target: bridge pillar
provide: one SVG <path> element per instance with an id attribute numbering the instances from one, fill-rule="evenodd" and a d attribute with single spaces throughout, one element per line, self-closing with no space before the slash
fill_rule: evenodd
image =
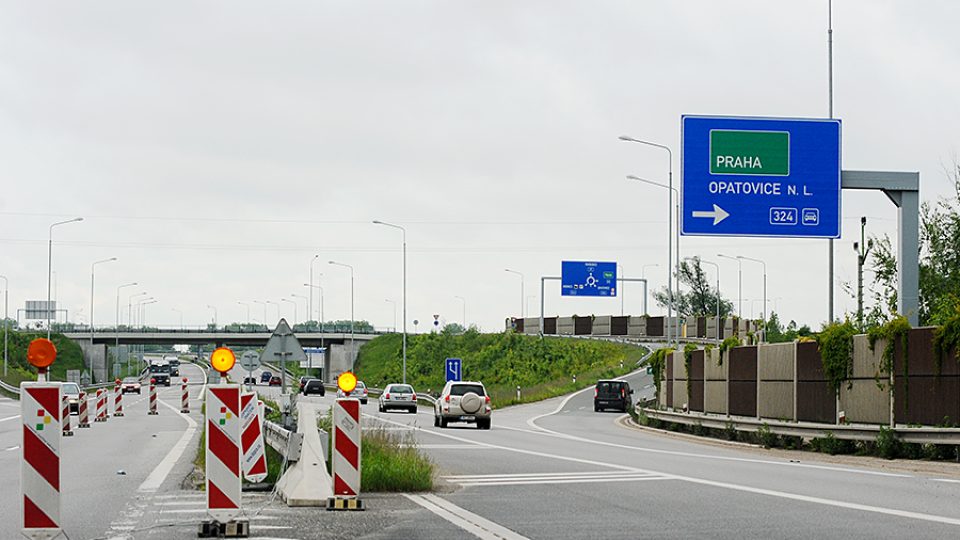
<path id="1" fill-rule="evenodd" d="M 103 382 L 108 379 L 107 366 L 107 347 L 103 344 L 92 344 L 87 340 L 74 340 L 80 345 L 83 355 L 85 367 L 91 371 L 95 383 Z"/>

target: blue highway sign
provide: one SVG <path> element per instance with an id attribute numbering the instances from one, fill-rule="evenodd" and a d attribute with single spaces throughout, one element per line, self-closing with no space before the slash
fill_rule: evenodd
<path id="1" fill-rule="evenodd" d="M 459 358 L 447 358 L 445 365 L 445 381 L 458 381 L 462 380 L 462 360 Z"/>
<path id="2" fill-rule="evenodd" d="M 682 116 L 682 176 L 681 195 L 682 235 L 693 235 L 838 238 L 840 233 L 841 184 L 841 121 L 834 119 L 801 119 L 686 116 Z"/>
<path id="3" fill-rule="evenodd" d="M 600 262 L 562 261 L 561 296 L 616 296 L 617 266 L 616 262 Z"/>

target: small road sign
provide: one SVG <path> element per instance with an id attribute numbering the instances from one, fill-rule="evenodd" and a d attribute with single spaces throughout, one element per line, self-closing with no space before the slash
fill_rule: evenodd
<path id="1" fill-rule="evenodd" d="M 241 355 L 240 364 L 243 369 L 249 372 L 260 368 L 261 363 L 259 354 L 254 351 L 246 351 Z"/>
<path id="2" fill-rule="evenodd" d="M 462 360 L 459 358 L 447 358 L 445 364 L 445 381 L 458 381 L 462 380 Z"/>
<path id="3" fill-rule="evenodd" d="M 615 262 L 562 261 L 561 296 L 616 296 L 617 266 Z"/>
<path id="4" fill-rule="evenodd" d="M 840 120 L 682 116 L 682 174 L 681 197 L 682 235 L 801 237 L 836 238 L 840 236 L 840 217 L 841 125 Z"/>

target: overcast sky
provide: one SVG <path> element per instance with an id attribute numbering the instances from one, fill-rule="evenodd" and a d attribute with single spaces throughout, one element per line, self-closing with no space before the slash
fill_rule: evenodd
<path id="1" fill-rule="evenodd" d="M 464 297 L 467 322 L 494 332 L 521 309 L 520 278 L 504 268 L 525 274 L 524 303 L 538 313 L 540 276 L 559 274 L 561 260 L 616 260 L 627 277 L 639 277 L 643 266 L 653 288 L 666 284 L 667 191 L 624 179 L 629 174 L 666 181 L 666 153 L 616 140 L 622 133 L 672 146 L 679 171 L 680 116 L 690 114 L 827 117 L 827 1 L 593 1 L 172 2 L 5 2 L 0 9 L 0 273 L 9 277 L 11 317 L 28 300 L 46 299 L 47 227 L 55 221 L 83 215 L 85 221 L 54 228 L 53 257 L 58 299 L 75 322 L 89 319 L 91 262 L 115 256 L 119 261 L 96 266 L 95 323 L 114 324 L 117 285 L 137 281 L 121 298 L 143 291 L 159 300 L 146 309 L 147 324 L 173 325 L 205 325 L 217 307 L 219 323 L 247 320 L 244 302 L 271 300 L 292 320 L 291 293 L 303 295 L 314 254 L 328 320 L 350 318 L 350 271 L 326 263 L 331 259 L 355 266 L 355 316 L 391 328 L 401 299 L 401 232 L 370 223 L 377 219 L 406 226 L 408 246 L 408 320 L 423 331 L 434 319 L 460 322 Z M 960 114 L 960 2 L 839 0 L 834 5 L 835 116 L 843 121 L 843 168 L 921 171 L 921 197 L 926 201 L 950 193 L 943 167 L 958 155 Z M 736 301 L 737 263 L 715 258 L 719 252 L 764 259 L 769 269 L 768 295 L 784 318 L 817 326 L 827 317 L 827 241 L 683 237 L 681 254 L 721 262 L 721 291 Z M 835 243 L 838 283 L 857 279 L 852 243 L 866 214 L 870 234 L 896 233 L 896 211 L 881 193 L 847 192 L 843 194 L 843 238 Z M 620 314 L 621 299 L 560 298 L 558 283 L 547 283 L 546 314 Z M 760 265 L 744 264 L 745 315 L 762 311 Z M 642 313 L 641 288 L 626 287 L 625 312 Z M 856 309 L 854 300 L 837 287 L 837 314 Z M 253 303 L 251 318 L 263 321 L 263 308 Z M 305 319 L 306 300 L 297 299 L 299 319 Z M 276 324 L 276 307 L 268 305 L 267 322 Z"/>

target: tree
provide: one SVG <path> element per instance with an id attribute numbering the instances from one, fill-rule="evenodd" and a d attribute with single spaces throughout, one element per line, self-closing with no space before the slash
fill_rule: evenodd
<path id="1" fill-rule="evenodd" d="M 918 317 L 921 325 L 940 325 L 956 312 L 956 307 L 960 302 L 960 163 L 955 162 L 947 172 L 947 177 L 952 182 L 954 192 L 951 197 L 941 198 L 932 202 L 924 202 L 921 208 L 919 289 L 919 310 Z M 868 324 L 877 325 L 893 318 L 896 313 L 897 297 L 897 262 L 889 236 L 875 240 L 875 249 L 872 259 L 875 275 L 874 305 L 867 318 Z"/>
<path id="2" fill-rule="evenodd" d="M 695 257 L 681 262 L 679 271 L 674 274 L 680 284 L 688 289 L 687 291 L 681 290 L 678 294 L 674 307 L 677 315 L 682 317 L 689 316 L 715 316 L 717 312 L 718 294 L 716 288 L 712 287 L 703 269 L 699 257 Z M 666 307 L 672 297 L 671 291 L 664 287 L 654 292 L 654 300 L 662 307 Z M 733 305 L 730 300 L 720 297 L 720 317 L 727 317 L 732 311 Z"/>

